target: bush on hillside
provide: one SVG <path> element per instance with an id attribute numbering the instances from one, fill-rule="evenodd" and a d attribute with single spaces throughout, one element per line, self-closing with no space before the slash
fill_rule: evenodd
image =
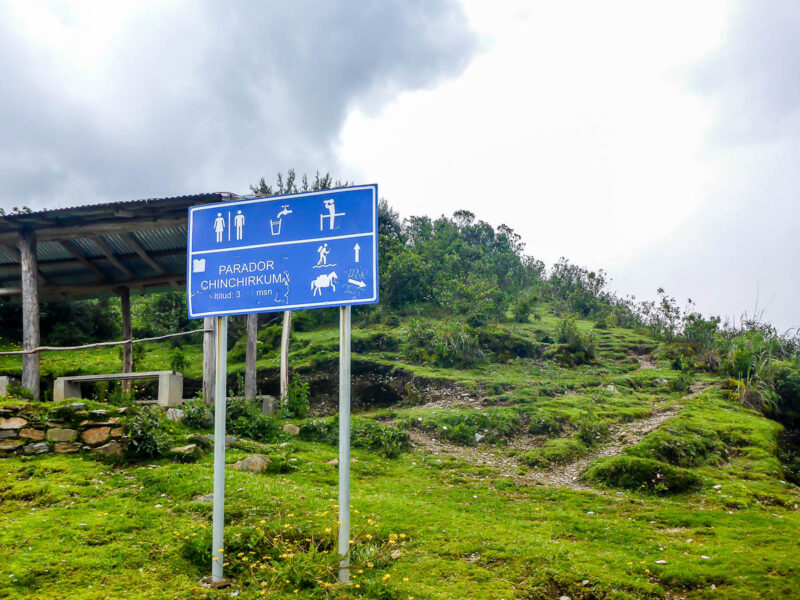
<path id="1" fill-rule="evenodd" d="M 606 441 L 610 436 L 610 430 L 607 423 L 592 416 L 587 415 L 581 418 L 579 426 L 578 437 L 582 442 L 588 446 L 592 446 Z"/>
<path id="2" fill-rule="evenodd" d="M 546 414 L 538 414 L 530 417 L 528 428 L 528 432 L 532 435 L 537 435 L 554 436 L 559 434 L 561 430 L 561 423 L 554 416 Z"/>
<path id="3" fill-rule="evenodd" d="M 512 317 L 515 322 L 521 323 L 525 323 L 529 322 L 532 309 L 533 300 L 525 297 L 521 297 L 515 302 L 511 306 Z"/>
<path id="4" fill-rule="evenodd" d="M 15 381 L 11 380 L 7 385 L 6 394 L 7 397 L 22 399 L 26 399 L 32 402 L 34 397 L 32 391 L 26 387 Z"/>
<path id="5" fill-rule="evenodd" d="M 470 367 L 479 363 L 484 357 L 484 353 L 480 345 L 478 338 L 471 327 L 459 321 L 441 322 L 431 325 L 420 320 L 414 319 L 409 324 L 406 347 L 406 356 L 413 362 L 424 364 L 430 364 L 441 367 Z"/>
<path id="6" fill-rule="evenodd" d="M 366 449 L 383 454 L 388 458 L 394 458 L 410 447 L 410 436 L 405 432 L 393 426 L 380 423 L 370 419 L 357 419 L 352 422 L 351 431 L 351 446 Z M 338 420 L 335 416 L 327 419 L 315 419 L 300 425 L 300 438 L 309 441 L 315 441 L 334 445 L 338 444 Z"/>
<path id="7" fill-rule="evenodd" d="M 164 453 L 168 445 L 168 436 L 164 428 L 162 413 L 158 408 L 147 406 L 123 420 L 123 426 L 129 438 L 129 443 L 126 451 L 129 456 L 142 459 L 159 457 Z"/>
<path id="8" fill-rule="evenodd" d="M 629 456 L 620 455 L 596 460 L 582 475 L 582 479 L 588 482 L 603 484 L 612 487 L 658 494 L 671 494 L 683 492 L 700 487 L 702 480 L 699 476 L 688 470 L 668 465 L 656 460 Z"/>
<path id="9" fill-rule="evenodd" d="M 206 405 L 202 398 L 194 398 L 182 404 L 183 416 L 182 422 L 189 427 L 197 429 L 207 429 L 213 426 L 213 413 Z"/>
<path id="10" fill-rule="evenodd" d="M 539 345 L 507 329 L 501 328 L 480 329 L 476 333 L 480 345 L 486 352 L 491 354 L 493 359 L 498 362 L 502 362 L 510 360 L 514 358 L 526 358 L 539 356 L 541 352 Z"/>
<path id="11" fill-rule="evenodd" d="M 286 398 L 281 399 L 281 415 L 285 418 L 303 418 L 307 416 L 309 409 L 309 384 L 298 377 L 294 377 L 290 382 L 287 391 Z"/>
<path id="12" fill-rule="evenodd" d="M 549 356 L 566 367 L 572 367 L 584 364 L 593 364 L 595 360 L 595 348 L 594 337 L 591 333 L 583 334 L 579 331 L 574 315 L 567 315 L 559 321 L 556 332 L 556 346 L 548 351 Z"/>
<path id="13" fill-rule="evenodd" d="M 391 332 L 382 330 L 374 331 L 366 331 L 358 330 L 353 333 L 351 342 L 352 346 L 352 351 L 358 353 L 363 353 L 371 351 L 394 351 L 399 349 L 403 341 Z"/>
<path id="14" fill-rule="evenodd" d="M 671 392 L 676 393 L 685 393 L 690 391 L 692 380 L 690 376 L 682 372 L 677 375 L 679 376 L 673 378 L 668 381 L 668 387 Z"/>
<path id="15" fill-rule="evenodd" d="M 785 361 L 775 364 L 771 374 L 772 384 L 778 399 L 777 404 L 776 418 L 794 424 L 800 424 L 800 359 L 796 359 L 792 362 Z"/>
<path id="16" fill-rule="evenodd" d="M 263 414 L 253 401 L 242 398 L 229 398 L 226 413 L 226 428 L 229 434 L 267 443 L 274 441 L 280 429 L 277 419 Z"/>

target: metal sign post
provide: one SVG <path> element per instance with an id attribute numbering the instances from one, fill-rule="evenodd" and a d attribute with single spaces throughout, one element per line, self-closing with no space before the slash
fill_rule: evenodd
<path id="1" fill-rule="evenodd" d="M 223 576 L 224 548 L 224 509 L 225 487 L 225 450 L 226 432 L 225 428 L 226 414 L 226 381 L 227 359 L 227 316 L 216 317 L 216 360 L 215 415 L 213 503 L 212 546 L 212 581 L 220 581 Z"/>
<path id="2" fill-rule="evenodd" d="M 338 580 L 344 583 L 349 583 L 350 499 L 350 414 L 351 370 L 351 306 L 342 306 L 340 310 L 340 345 L 339 368 L 339 462 L 338 466 L 339 480 L 339 508 L 338 551 L 341 558 L 339 565 Z"/>
<path id="3" fill-rule="evenodd" d="M 288 335 L 289 311 L 304 309 L 341 307 L 339 445 L 339 581 L 349 582 L 350 500 L 350 374 L 351 306 L 378 303 L 378 197 L 377 184 L 263 198 L 245 198 L 237 201 L 196 206 L 189 209 L 187 261 L 187 304 L 190 318 L 215 317 L 217 322 L 216 356 L 215 433 L 212 580 L 222 579 L 224 555 L 224 500 L 227 316 L 266 312 L 284 312 L 284 335 Z M 282 351 L 282 374 L 289 369 Z M 282 396 L 285 392 L 286 378 L 282 375 Z"/>

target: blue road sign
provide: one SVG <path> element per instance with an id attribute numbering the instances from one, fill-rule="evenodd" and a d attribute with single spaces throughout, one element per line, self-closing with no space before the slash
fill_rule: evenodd
<path id="1" fill-rule="evenodd" d="M 204 205 L 190 208 L 188 222 L 187 289 L 189 316 L 193 318 L 378 303 L 377 184 L 306 193 Z"/>

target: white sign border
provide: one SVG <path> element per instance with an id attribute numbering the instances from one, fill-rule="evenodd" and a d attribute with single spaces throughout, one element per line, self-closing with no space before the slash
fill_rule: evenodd
<path id="1" fill-rule="evenodd" d="M 367 184 L 359 186 L 345 187 L 277 196 L 257 197 L 241 201 L 208 204 L 189 208 L 188 225 L 187 266 L 187 297 L 188 315 L 190 319 L 232 315 L 243 315 L 257 313 L 279 312 L 311 308 L 321 308 L 375 303 L 379 296 L 378 267 L 378 184 Z M 192 273 L 191 265 L 193 256 L 219 252 L 229 252 L 244 249 L 287 245 L 332 239 L 342 239 L 373 236 L 373 295 L 367 298 L 288 305 L 269 310 L 259 307 L 251 309 L 238 309 L 198 313 L 194 313 L 192 309 L 191 281 Z M 223 249 L 191 252 L 194 211 L 215 210 L 225 206 L 277 201 L 289 198 L 309 197 L 329 194 L 333 192 L 366 190 L 372 190 L 373 229 L 371 233 L 352 234 L 315 239 L 308 239 Z"/>

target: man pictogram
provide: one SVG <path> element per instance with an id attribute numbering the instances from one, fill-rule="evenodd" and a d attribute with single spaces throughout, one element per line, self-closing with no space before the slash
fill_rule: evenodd
<path id="1" fill-rule="evenodd" d="M 243 227 L 245 223 L 245 218 L 241 210 L 237 210 L 237 214 L 234 218 L 234 225 L 236 229 L 236 240 L 242 240 L 243 234 Z"/>

